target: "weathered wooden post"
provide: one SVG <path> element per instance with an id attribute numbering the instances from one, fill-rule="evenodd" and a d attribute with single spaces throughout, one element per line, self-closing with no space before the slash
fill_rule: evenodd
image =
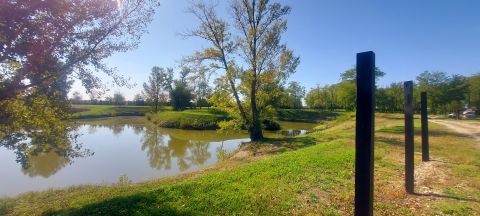
<path id="1" fill-rule="evenodd" d="M 356 147 L 355 170 L 355 216 L 364 216 L 373 215 L 373 194 L 374 150 L 374 123 L 375 101 L 375 56 L 374 52 L 370 51 L 368 52 L 358 53 L 357 56 L 356 70 L 357 74 L 356 117 Z"/>
<path id="2" fill-rule="evenodd" d="M 405 81 L 404 84 L 404 101 L 405 123 L 405 185 L 407 193 L 414 193 L 414 139 L 413 104 L 413 81 Z"/>
<path id="3" fill-rule="evenodd" d="M 421 92 L 421 120 L 422 140 L 422 161 L 429 161 L 429 148 L 428 121 L 427 102 L 427 93 L 425 92 Z"/>

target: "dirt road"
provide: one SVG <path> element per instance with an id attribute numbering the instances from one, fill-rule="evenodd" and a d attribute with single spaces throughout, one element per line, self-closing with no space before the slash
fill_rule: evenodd
<path id="1" fill-rule="evenodd" d="M 480 122 L 474 121 L 454 120 L 440 120 L 437 119 L 433 120 L 429 120 L 429 121 L 444 125 L 450 129 L 462 134 L 475 138 L 477 141 L 478 146 L 480 147 Z"/>

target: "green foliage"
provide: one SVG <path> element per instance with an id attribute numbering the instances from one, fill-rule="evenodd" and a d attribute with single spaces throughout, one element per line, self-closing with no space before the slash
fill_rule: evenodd
<path id="1" fill-rule="evenodd" d="M 21 164 L 23 169 L 28 169 L 30 160 L 37 155 L 53 152 L 63 156 L 66 162 L 68 162 L 77 157 L 81 157 L 90 153 L 88 150 L 82 150 L 81 144 L 76 142 L 77 134 L 74 127 L 66 120 L 69 116 L 65 111 L 68 107 L 68 103 L 63 100 L 52 102 L 52 97 L 48 97 L 39 93 L 32 93 L 32 95 L 26 98 L 19 97 L 19 98 L 0 101 L 0 106 L 6 112 L 0 112 L 0 118 L 3 120 L 0 126 L 0 147 L 4 147 L 15 152 L 17 162 Z"/>
<path id="2" fill-rule="evenodd" d="M 157 0 L 134 0 L 122 1 L 123 7 L 119 9 L 116 2 L 91 0 L 75 1 L 67 0 L 45 1 L 27 1 L 5 0 L 1 2 L 0 29 L 1 40 L 0 53 L 0 128 L 0 146 L 16 151 L 18 161 L 25 162 L 33 155 L 54 151 L 65 157 L 67 161 L 82 155 L 81 146 L 76 143 L 74 129 L 67 121 L 69 104 L 67 94 L 72 83 L 71 77 L 75 77 L 90 93 L 98 89 L 103 89 L 103 84 L 97 73 L 103 73 L 110 77 L 117 85 L 128 85 L 127 80 L 116 73 L 115 69 L 107 67 L 104 60 L 115 53 L 128 51 L 136 47 L 147 25 L 153 17 L 155 8 L 159 5 Z"/>
<path id="3" fill-rule="evenodd" d="M 468 98 L 468 102 L 471 107 L 475 107 L 478 113 L 480 114 L 480 73 L 477 73 L 468 78 L 467 83 L 468 81 L 469 89 Z"/>
<path id="4" fill-rule="evenodd" d="M 281 128 L 280 124 L 277 122 L 272 120 L 266 119 L 262 121 L 263 127 L 266 130 L 273 131 L 280 130 Z"/>
<path id="5" fill-rule="evenodd" d="M 459 109 L 463 108 L 465 103 L 469 87 L 465 78 L 465 77 L 458 75 L 453 75 L 449 76 L 444 72 L 434 72 L 426 71 L 417 76 L 418 86 L 418 92 L 426 91 L 428 95 L 428 104 L 431 112 L 436 114 L 441 113 L 445 114 L 448 112 L 455 112 Z"/>
<path id="6" fill-rule="evenodd" d="M 404 94 L 403 83 L 399 82 L 398 83 L 394 83 L 390 84 L 390 86 L 383 88 L 377 88 L 376 93 L 376 109 L 381 112 L 401 112 L 403 109 L 403 100 Z M 418 99 L 418 94 L 416 96 Z"/>
<path id="7" fill-rule="evenodd" d="M 300 83 L 296 82 L 297 81 L 291 81 L 286 89 L 282 89 L 282 93 L 280 97 L 280 105 L 279 103 L 280 108 L 300 109 L 303 107 L 302 100 L 305 96 L 305 87 L 301 86 Z"/>
<path id="8" fill-rule="evenodd" d="M 166 101 L 166 97 L 165 92 L 167 91 L 171 91 L 172 89 L 171 83 L 173 82 L 173 69 L 171 68 L 164 69 L 157 66 L 154 66 L 151 71 L 149 78 L 148 83 L 143 83 L 143 92 L 147 100 L 151 101 L 155 112 L 157 112 L 160 105 Z"/>
<path id="9" fill-rule="evenodd" d="M 175 86 L 170 92 L 170 100 L 171 104 L 173 107 L 173 109 L 179 111 L 184 110 L 191 105 L 191 101 L 193 97 L 191 91 L 191 90 L 187 85 L 187 83 L 181 80 L 179 80 L 175 82 Z"/>
<path id="10" fill-rule="evenodd" d="M 223 107 L 225 111 L 229 111 L 232 117 L 237 119 L 249 129 L 251 140 L 258 140 L 263 138 L 261 127 L 261 120 L 269 118 L 261 115 L 271 113 L 270 109 L 266 111 L 281 94 L 280 88 L 285 81 L 295 70 L 299 63 L 299 58 L 294 55 L 281 40 L 281 36 L 287 29 L 286 15 L 290 14 L 290 7 L 264 0 L 251 0 L 243 2 L 233 1 L 230 8 L 233 15 L 233 22 L 229 23 L 218 16 L 214 7 L 200 2 L 193 2 L 190 12 L 195 15 L 199 22 L 198 28 L 186 35 L 199 37 L 208 41 L 211 46 L 201 51 L 196 52 L 195 55 L 185 58 L 185 62 L 196 65 L 203 64 L 213 71 L 221 70 L 225 73 L 216 80 L 217 87 L 216 91 L 223 91 L 214 95 L 212 101 L 216 107 Z M 232 26 L 237 28 L 237 32 L 230 30 Z"/>
<path id="11" fill-rule="evenodd" d="M 119 178 L 118 185 L 128 185 L 132 184 L 132 180 L 129 179 L 127 175 L 123 174 L 125 175 L 121 175 Z"/>
<path id="12" fill-rule="evenodd" d="M 348 70 L 340 74 L 342 82 L 343 81 L 355 81 L 356 79 L 356 68 L 352 68 Z M 382 71 L 381 70 L 380 68 L 376 67 L 375 68 L 375 78 L 378 83 L 378 80 L 384 76 L 385 76 L 386 73 Z"/>

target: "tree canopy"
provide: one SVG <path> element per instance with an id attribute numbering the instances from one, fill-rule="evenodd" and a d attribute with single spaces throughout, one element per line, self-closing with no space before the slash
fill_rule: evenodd
<path id="1" fill-rule="evenodd" d="M 17 149 L 19 158 L 24 158 L 23 154 L 33 149 L 37 152 L 41 152 L 43 144 L 32 140 L 41 140 L 47 142 L 54 150 L 63 151 L 67 149 L 73 150 L 72 146 L 52 142 L 65 140 L 51 140 L 39 139 L 49 133 L 69 134 L 69 130 L 74 129 L 61 121 L 67 118 L 69 105 L 67 95 L 73 79 L 78 79 L 89 92 L 104 89 L 104 84 L 98 75 L 102 73 L 112 78 L 116 85 L 128 85 L 128 79 L 118 74 L 115 69 L 107 66 L 103 60 L 118 52 L 124 52 L 134 48 L 138 45 L 140 37 L 145 33 L 147 24 L 152 20 L 156 8 L 159 4 L 158 0 L 128 0 L 118 1 L 70 0 L 20 1 L 14 0 L 5 0 L 1 2 L 0 13 L 0 83 L 0 137 L 2 145 Z M 30 145 L 24 141 L 31 139 Z M 64 153 L 71 156 L 76 154 Z"/>
<path id="2" fill-rule="evenodd" d="M 232 2 L 230 7 L 233 18 L 229 20 L 219 17 L 214 7 L 200 2 L 193 3 L 190 12 L 195 15 L 199 23 L 198 27 L 184 36 L 199 37 L 208 41 L 211 46 L 185 58 L 185 62 L 207 66 L 215 71 L 221 70 L 225 73 L 216 79 L 216 90 L 211 100 L 214 105 L 230 112 L 238 124 L 244 125 L 248 128 L 251 140 L 258 140 L 263 138 L 261 127 L 262 119 L 268 118 L 274 108 L 271 102 L 281 94 L 279 88 L 294 71 L 299 63 L 299 58 L 294 55 L 281 40 L 281 36 L 287 29 L 286 15 L 290 13 L 290 7 L 264 0 L 237 0 Z"/>

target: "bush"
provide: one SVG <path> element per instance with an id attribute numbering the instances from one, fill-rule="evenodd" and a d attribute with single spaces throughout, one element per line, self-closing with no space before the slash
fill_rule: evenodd
<path id="1" fill-rule="evenodd" d="M 280 130 L 281 128 L 279 123 L 272 120 L 266 119 L 262 121 L 263 124 L 263 128 L 266 130 L 274 131 L 276 130 Z"/>

